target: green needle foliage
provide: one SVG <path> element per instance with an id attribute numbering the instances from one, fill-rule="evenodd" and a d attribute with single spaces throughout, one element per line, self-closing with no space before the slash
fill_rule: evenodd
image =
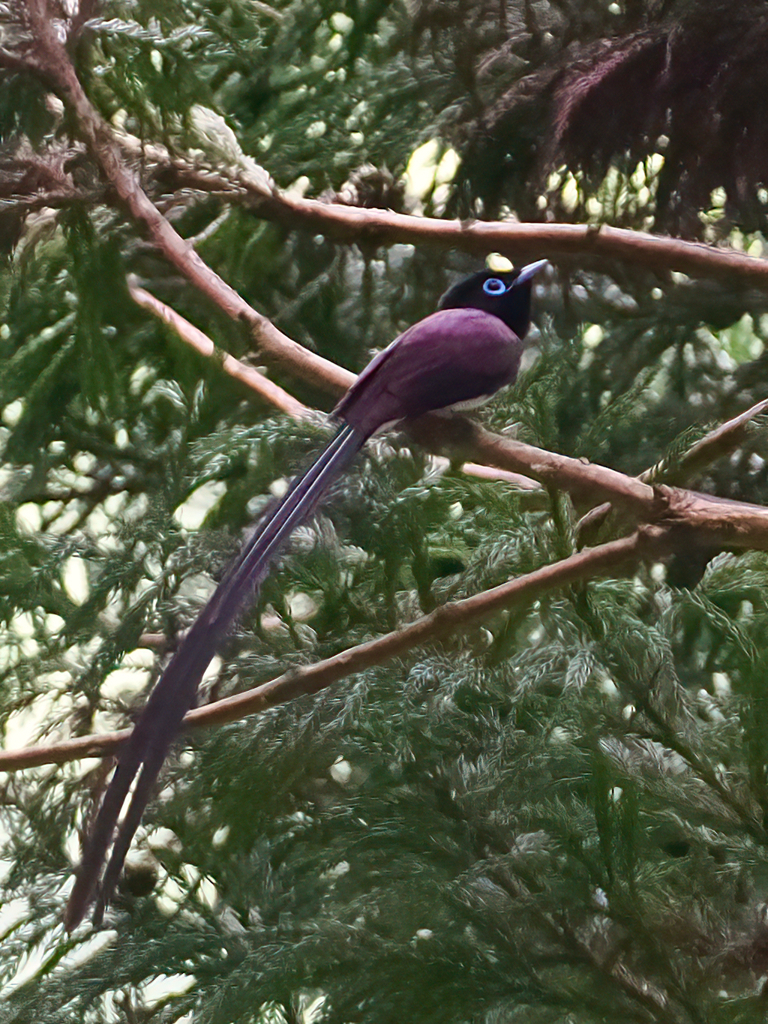
<path id="1" fill-rule="evenodd" d="M 94 759 L 0 774 L 0 1023 L 117 1022 L 435 1024 L 746 1024 L 765 1020 L 768 928 L 768 555 L 680 546 L 668 560 L 570 586 L 256 717 L 180 736 L 166 765 L 103 932 L 63 933 L 61 918 L 82 837 L 111 766 Z M 68 50 L 90 100 L 115 129 L 225 176 L 248 157 L 309 196 L 433 215 L 516 215 L 669 230 L 762 253 L 764 175 L 755 137 L 764 101 L 764 3 L 732 19 L 722 3 L 465 1 L 84 2 Z M 234 355 L 260 364 L 244 325 L 228 319 L 168 263 L 118 201 L 44 72 L 27 66 L 36 43 L 19 5 L 1 5 L 0 123 L 0 720 L 8 746 L 44 743 L 130 725 L 178 637 L 190 624 L 277 484 L 301 469 L 329 434 L 320 420 L 297 424 L 227 377 L 130 298 L 128 281 L 138 281 Z M 554 491 L 520 489 L 440 465 L 400 432 L 374 439 L 314 522 L 303 527 L 226 645 L 201 694 L 201 702 L 235 693 L 399 628 L 449 601 L 479 592 L 633 529 L 617 515 L 586 541 L 576 524 L 587 508 Z M 539 290 L 523 374 L 480 415 L 489 427 L 547 449 L 675 482 L 692 443 L 768 394 L 768 305 L 764 293 L 586 258 L 561 264 Z M 443 289 L 478 261 L 424 246 L 351 244 L 258 217 L 233 193 L 182 187 L 148 160 L 136 168 L 151 199 L 213 269 L 292 338 L 355 371 L 409 324 L 432 311 Z M 685 481 L 700 491 L 762 505 L 768 502 L 766 424 L 756 419 L 733 448 Z M 729 31 L 708 39 L 700 86 L 718 113 L 698 162 L 685 147 L 682 89 L 691 89 L 693 55 L 713 17 Z M 272 367 L 272 376 L 308 405 L 330 409 L 331 396 Z M 413 153 L 433 143 L 432 178 L 416 186 Z M 434 167 L 453 149 L 458 167 L 439 182 Z M 714 154 L 742 123 L 743 150 Z M 665 79 L 655 60 L 668 42 L 674 57 Z M 729 68 L 742 67 L 742 104 Z"/>

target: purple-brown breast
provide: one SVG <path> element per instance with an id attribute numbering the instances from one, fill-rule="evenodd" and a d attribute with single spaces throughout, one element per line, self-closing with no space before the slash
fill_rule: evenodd
<path id="1" fill-rule="evenodd" d="M 524 343 L 498 316 L 473 308 L 450 308 L 427 316 L 400 335 L 368 365 L 334 410 L 336 416 L 370 436 L 384 425 L 419 416 L 427 412 L 481 400 L 516 379 Z"/>

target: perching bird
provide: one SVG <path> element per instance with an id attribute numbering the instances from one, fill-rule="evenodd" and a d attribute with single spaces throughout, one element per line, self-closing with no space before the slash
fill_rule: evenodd
<path id="1" fill-rule="evenodd" d="M 97 899 L 93 922 L 99 923 L 113 892 L 127 852 L 163 762 L 186 713 L 193 706 L 201 678 L 228 631 L 249 602 L 253 601 L 272 561 L 296 527 L 309 518 L 334 480 L 344 472 L 368 438 L 383 428 L 444 408 L 466 408 L 480 403 L 516 378 L 530 319 L 532 280 L 547 261 L 542 260 L 515 271 L 481 271 L 459 282 L 443 295 L 437 311 L 410 327 L 369 363 L 335 408 L 334 415 L 343 424 L 311 467 L 295 480 L 280 503 L 263 517 L 169 662 L 133 730 L 118 755 L 118 764 L 86 843 L 65 915 L 65 926 L 71 931 L 83 918 L 95 894 L 104 862 L 124 803 L 135 778 L 136 784 L 125 818 L 117 832 Z"/>

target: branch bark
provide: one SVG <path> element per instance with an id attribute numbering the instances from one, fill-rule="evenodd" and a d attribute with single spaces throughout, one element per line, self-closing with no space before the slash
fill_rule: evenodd
<path id="1" fill-rule="evenodd" d="M 656 556 L 666 549 L 669 531 L 664 528 L 649 527 L 635 532 L 631 536 L 576 553 L 553 564 L 466 599 L 446 604 L 400 629 L 311 665 L 291 670 L 262 685 L 189 712 L 184 721 L 187 728 L 220 725 L 321 690 L 344 678 L 404 654 L 416 647 L 467 630 L 502 609 L 538 598 L 543 593 L 609 572 L 645 557 Z M 86 757 L 106 756 L 114 753 L 132 731 L 124 730 L 99 736 L 91 735 L 59 743 L 0 753 L 0 771 L 12 771 L 44 764 L 56 764 Z"/>
<path id="2" fill-rule="evenodd" d="M 163 146 L 146 146 L 133 137 L 121 136 L 121 143 L 134 157 L 143 156 L 176 177 L 177 187 L 221 194 L 248 207 L 256 216 L 288 227 L 320 234 L 339 243 L 357 243 L 372 247 L 405 243 L 453 248 L 483 257 L 490 252 L 498 252 L 517 262 L 540 258 L 543 252 L 550 260 L 583 263 L 585 259 L 600 260 L 615 265 L 616 261 L 642 266 L 660 275 L 677 272 L 696 278 L 702 277 L 730 281 L 738 279 L 752 287 L 768 289 L 768 260 L 731 249 L 605 225 L 464 221 L 432 218 L 299 197 L 281 191 L 273 185 L 266 191 L 262 179 L 236 167 L 226 172 L 216 168 L 204 168 L 169 153 Z"/>
<path id="3" fill-rule="evenodd" d="M 660 275 L 675 271 L 691 276 L 730 280 L 737 278 L 753 287 L 768 288 L 768 260 L 704 244 L 603 225 L 598 227 L 576 224 L 546 224 L 511 222 L 449 221 L 290 197 L 276 192 L 268 199 L 250 192 L 246 183 L 245 187 L 255 213 L 264 219 L 277 221 L 287 226 L 321 233 L 339 242 L 363 242 L 369 245 L 390 245 L 396 243 L 431 244 L 484 256 L 489 252 L 498 252 L 515 261 L 527 261 L 545 256 L 552 260 L 582 261 L 586 258 L 597 258 L 614 265 L 617 260 L 644 267 Z"/>
<path id="4" fill-rule="evenodd" d="M 220 364 L 223 371 L 234 379 L 244 384 L 260 397 L 296 420 L 307 419 L 313 411 L 261 373 L 230 355 L 220 351 Z M 130 295 L 137 304 L 147 309 L 170 326 L 185 343 L 206 357 L 216 357 L 216 347 L 211 339 L 170 307 L 144 289 L 129 281 L 128 286 Z"/>

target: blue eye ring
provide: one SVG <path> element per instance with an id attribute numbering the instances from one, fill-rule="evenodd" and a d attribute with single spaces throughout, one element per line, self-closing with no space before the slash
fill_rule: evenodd
<path id="1" fill-rule="evenodd" d="M 506 287 L 503 281 L 498 278 L 490 278 L 483 283 L 483 289 L 486 294 L 495 297 L 501 295 L 506 291 Z"/>

